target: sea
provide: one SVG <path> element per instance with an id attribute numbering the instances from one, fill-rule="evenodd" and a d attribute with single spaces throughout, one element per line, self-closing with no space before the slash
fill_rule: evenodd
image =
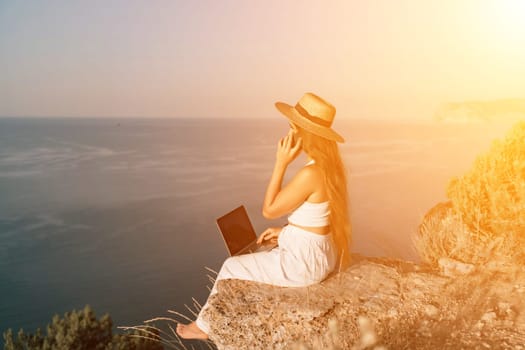
<path id="1" fill-rule="evenodd" d="M 269 221 L 261 215 L 263 198 L 274 164 L 277 142 L 288 132 L 288 122 L 282 118 L 255 119 L 97 118 L 58 117 L 54 118 L 0 117 L 0 333 L 10 328 L 16 334 L 21 327 L 30 334 L 52 322 L 52 317 L 90 305 L 98 318 L 109 312 L 113 321 L 114 333 L 123 333 L 117 326 L 136 326 L 156 317 L 177 318 L 171 311 L 181 312 L 192 318 L 195 302 L 204 304 L 211 285 L 210 279 L 228 255 L 215 223 L 216 218 L 242 204 L 246 207 L 255 229 L 260 234 L 266 227 L 286 224 L 286 218 Z M 420 261 L 411 241 L 424 214 L 437 203 L 447 200 L 446 187 L 451 179 L 468 171 L 478 155 L 488 151 L 493 140 L 503 137 L 511 126 L 507 123 L 446 123 L 434 121 L 362 120 L 337 120 L 334 126 L 346 139 L 340 150 L 348 175 L 352 232 L 352 252 L 364 255 Z M 289 181 L 295 172 L 307 162 L 302 154 L 288 167 L 284 182 Z"/>

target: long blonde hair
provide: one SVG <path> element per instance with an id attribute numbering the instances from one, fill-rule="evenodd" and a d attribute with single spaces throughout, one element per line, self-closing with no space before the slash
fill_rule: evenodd
<path id="1" fill-rule="evenodd" d="M 349 201 L 346 172 L 344 164 L 341 158 L 337 143 L 314 134 L 294 124 L 298 131 L 298 135 L 302 140 L 302 148 L 315 162 L 323 171 L 326 188 L 330 203 L 330 221 L 331 229 L 338 252 L 338 267 L 344 269 L 349 266 L 350 262 L 351 226 L 349 214 Z"/>

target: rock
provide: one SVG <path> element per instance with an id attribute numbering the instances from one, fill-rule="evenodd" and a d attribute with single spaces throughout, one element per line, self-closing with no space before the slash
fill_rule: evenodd
<path id="1" fill-rule="evenodd" d="M 436 317 L 439 313 L 439 309 L 433 305 L 425 305 L 424 307 L 424 311 L 427 316 L 432 318 Z"/>
<path id="2" fill-rule="evenodd" d="M 360 316 L 358 318 L 358 323 L 360 334 L 360 348 L 364 348 L 372 346 L 377 343 L 377 336 L 371 321 L 368 317 Z"/>
<path id="3" fill-rule="evenodd" d="M 489 323 L 495 320 L 497 316 L 495 312 L 491 311 L 486 313 L 481 317 L 481 320 L 485 322 L 489 322 Z"/>
<path id="4" fill-rule="evenodd" d="M 450 258 L 443 257 L 439 259 L 438 263 L 440 267 L 441 271 L 445 276 L 452 277 L 460 275 L 466 275 L 471 273 L 475 270 L 475 266 L 471 264 L 464 263 Z"/>
<path id="5" fill-rule="evenodd" d="M 509 313 L 511 308 L 511 304 L 507 302 L 498 302 L 498 309 L 500 313 L 504 313 L 505 314 Z"/>

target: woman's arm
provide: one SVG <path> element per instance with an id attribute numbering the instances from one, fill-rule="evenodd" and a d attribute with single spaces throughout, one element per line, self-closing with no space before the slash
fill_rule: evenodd
<path id="1" fill-rule="evenodd" d="M 290 162 L 296 158 L 300 151 L 301 142 L 299 138 L 297 143 L 293 146 L 293 135 L 290 131 L 287 136 L 280 140 L 279 144 L 274 169 L 266 193 L 263 204 L 263 216 L 269 219 L 277 218 L 291 211 L 301 204 L 313 191 L 312 180 L 312 176 L 316 176 L 309 167 L 301 169 L 285 188 L 281 190 L 282 182 L 286 169 Z"/>
<path id="2" fill-rule="evenodd" d="M 276 161 L 274 167 L 272 175 L 269 183 L 267 188 L 263 204 L 263 215 L 267 218 L 271 218 L 268 216 L 271 216 L 270 211 L 277 195 L 281 189 L 282 182 L 287 166 L 281 162 Z"/>

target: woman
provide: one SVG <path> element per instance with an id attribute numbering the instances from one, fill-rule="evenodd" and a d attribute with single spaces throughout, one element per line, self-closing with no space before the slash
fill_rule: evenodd
<path id="1" fill-rule="evenodd" d="M 231 257 L 226 260 L 220 270 L 210 294 L 217 293 L 216 286 L 218 280 L 230 278 L 250 280 L 281 286 L 306 286 L 320 282 L 337 267 L 344 270 L 350 263 L 349 245 L 350 241 L 350 226 L 348 208 L 348 197 L 345 171 L 336 142 L 344 142 L 343 138 L 331 128 L 335 113 L 335 107 L 318 96 L 307 92 L 294 107 L 280 101 L 276 103 L 276 108 L 290 120 L 290 132 L 279 141 L 273 173 L 265 194 L 262 213 L 267 219 L 274 219 L 289 213 L 288 220 L 289 224 L 282 228 L 271 227 L 264 231 L 258 239 L 259 244 L 277 242 L 278 246 L 271 250 Z M 210 328 L 202 313 L 208 307 L 206 302 L 195 321 L 187 325 L 177 324 L 177 332 L 183 339 L 207 339 Z M 306 152 L 309 161 L 283 189 L 281 185 L 287 167 L 302 151 Z"/>

